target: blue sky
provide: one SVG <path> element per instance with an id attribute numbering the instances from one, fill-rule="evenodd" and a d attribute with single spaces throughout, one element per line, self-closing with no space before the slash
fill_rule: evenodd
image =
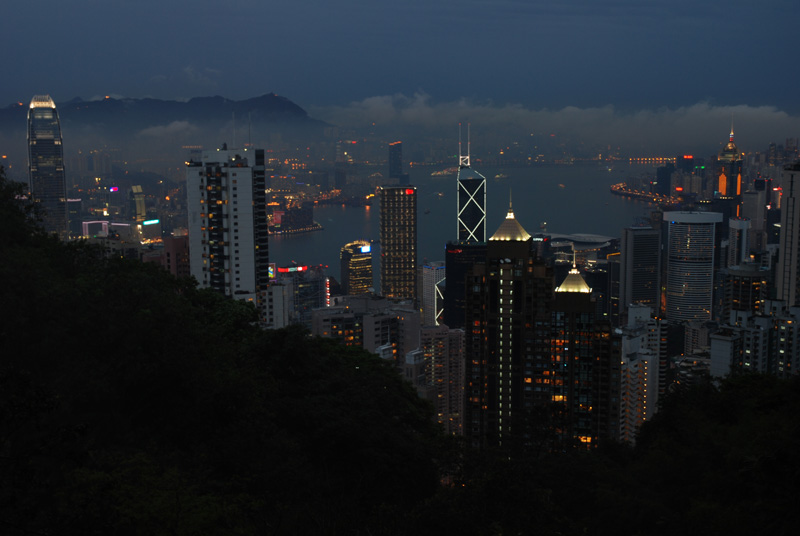
<path id="1" fill-rule="evenodd" d="M 180 99 L 217 94 L 238 100 L 274 91 L 327 118 L 336 114 L 346 123 L 345 111 L 360 111 L 375 99 L 414 100 L 422 94 L 431 109 L 463 103 L 482 109 L 538 111 L 604 109 L 625 117 L 688 109 L 699 104 L 718 112 L 715 116 L 730 116 L 731 109 L 762 110 L 795 118 L 800 114 L 800 71 L 796 68 L 799 3 L 794 0 L 745 1 L 741 0 L 531 0 L 407 0 L 389 3 L 372 0 L 213 1 L 205 0 L 38 0 L 33 4 L 14 3 L 3 8 L 0 36 L 4 77 L 0 89 L 0 106 L 29 99 L 33 94 L 50 93 L 57 101 L 110 95 Z"/>

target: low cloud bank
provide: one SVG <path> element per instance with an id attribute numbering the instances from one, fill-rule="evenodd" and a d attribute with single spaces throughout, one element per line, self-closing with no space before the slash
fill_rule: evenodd
<path id="1" fill-rule="evenodd" d="M 625 154 L 669 155 L 692 152 L 703 155 L 716 153 L 728 140 L 728 134 L 733 120 L 737 145 L 745 152 L 765 151 L 770 142 L 783 143 L 787 137 L 800 137 L 800 118 L 771 106 L 718 106 L 705 102 L 674 108 L 646 109 L 626 113 L 609 106 L 594 108 L 565 107 L 560 109 L 533 109 L 518 105 L 498 105 L 491 102 L 475 102 L 465 99 L 449 102 L 436 102 L 427 94 L 419 93 L 409 97 L 402 94 L 372 97 L 343 106 L 318 107 L 308 110 L 312 116 L 336 125 L 358 129 L 371 128 L 382 133 L 395 131 L 409 136 L 416 132 L 424 135 L 454 137 L 459 123 L 471 122 L 474 141 L 481 132 L 510 141 L 519 141 L 521 136 L 555 136 L 571 143 L 580 143 L 594 147 L 620 147 Z"/>

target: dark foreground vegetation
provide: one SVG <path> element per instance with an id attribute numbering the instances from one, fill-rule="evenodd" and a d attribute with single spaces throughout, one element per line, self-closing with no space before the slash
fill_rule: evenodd
<path id="1" fill-rule="evenodd" d="M 311 337 L 298 329 L 264 332 L 252 326 L 254 310 L 170 276 L 155 266 L 102 257 L 96 250 L 78 244 L 63 245 L 36 231 L 14 197 L 15 189 L 0 174 L 0 535 L 115 534 L 357 534 L 368 535 L 435 534 L 795 534 L 800 476 L 800 384 L 758 376 L 734 377 L 718 387 L 703 384 L 673 396 L 657 419 L 645 427 L 636 449 L 613 445 L 597 451 L 509 457 L 495 452 L 472 453 L 440 435 L 430 418 L 430 410 L 386 363 L 367 353 Z"/>

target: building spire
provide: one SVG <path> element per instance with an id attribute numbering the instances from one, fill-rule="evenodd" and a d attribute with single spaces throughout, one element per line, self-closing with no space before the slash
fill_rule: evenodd
<path id="1" fill-rule="evenodd" d="M 461 150 L 462 146 L 461 135 L 462 137 L 461 123 L 459 123 L 459 168 L 470 168 L 470 125 L 468 122 L 468 147 L 467 154 L 463 157 Z"/>
<path id="2" fill-rule="evenodd" d="M 734 129 L 733 112 L 731 115 L 731 125 L 730 138 L 730 142 L 733 142 L 734 140 Z"/>

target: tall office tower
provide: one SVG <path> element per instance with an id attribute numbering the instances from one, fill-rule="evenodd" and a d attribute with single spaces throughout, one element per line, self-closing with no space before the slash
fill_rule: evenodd
<path id="1" fill-rule="evenodd" d="M 445 263 L 440 261 L 425 263 L 422 268 L 422 301 L 423 326 L 436 326 L 440 323 L 443 310 L 443 297 L 439 283 L 445 279 Z"/>
<path id="2" fill-rule="evenodd" d="M 734 142 L 734 132 L 732 127 L 728 144 L 723 148 L 718 157 L 719 172 L 718 181 L 718 190 L 721 196 L 738 197 L 743 193 L 742 180 L 742 166 L 743 162 L 741 154 Z"/>
<path id="3" fill-rule="evenodd" d="M 262 323 L 269 322 L 269 306 L 267 296 L 269 281 L 268 226 L 266 211 L 264 149 L 228 149 L 226 144 L 220 150 L 203 151 L 201 161 L 190 160 L 187 164 L 187 193 L 191 273 L 202 287 L 210 287 L 230 297 L 254 303 Z"/>
<path id="4" fill-rule="evenodd" d="M 754 184 L 755 188 L 750 191 L 744 192 L 742 198 L 742 216 L 748 218 L 751 224 L 749 235 L 748 242 L 752 250 L 757 251 L 764 251 L 767 245 L 766 228 L 767 198 L 765 187 L 765 181 L 761 180 L 757 180 Z"/>
<path id="5" fill-rule="evenodd" d="M 760 314 L 764 312 L 765 302 L 769 296 L 769 270 L 754 262 L 747 262 L 727 268 L 724 273 L 724 293 L 721 318 L 722 322 L 727 323 L 731 322 L 731 314 L 737 312 L 746 312 L 754 314 Z"/>
<path id="6" fill-rule="evenodd" d="M 445 282 L 443 322 L 450 328 L 465 328 L 465 298 L 466 286 L 465 279 L 469 270 L 474 264 L 486 262 L 487 243 L 470 243 L 448 242 L 446 247 L 445 262 Z"/>
<path id="7" fill-rule="evenodd" d="M 716 268 L 716 226 L 722 222 L 722 213 L 680 212 L 663 212 L 663 221 L 667 223 L 666 317 L 671 324 L 694 320 L 703 321 L 712 319 L 714 279 Z"/>
<path id="8" fill-rule="evenodd" d="M 355 295 L 367 293 L 373 288 L 372 257 L 370 243 L 364 240 L 359 240 L 347 244 L 343 246 L 340 253 L 341 283 L 344 295 Z"/>
<path id="9" fill-rule="evenodd" d="M 409 185 L 409 175 L 403 172 L 403 160 L 402 141 L 397 141 L 389 144 L 389 177 L 398 180 L 398 185 Z"/>
<path id="10" fill-rule="evenodd" d="M 132 185 L 129 196 L 131 211 L 131 220 L 138 222 L 144 222 L 147 218 L 147 212 L 146 208 L 145 195 L 140 185 Z"/>
<path id="11" fill-rule="evenodd" d="M 505 448 L 524 448 L 535 441 L 537 423 L 533 417 L 541 390 L 534 390 L 533 378 L 549 361 L 549 306 L 553 292 L 553 270 L 533 256 L 531 237 L 514 217 L 510 208 L 506 219 L 488 242 L 486 260 L 471 267 L 465 281 L 465 401 L 464 432 L 469 444 L 475 447 L 501 446 Z"/>
<path id="12" fill-rule="evenodd" d="M 656 169 L 656 180 L 652 185 L 652 191 L 655 193 L 666 196 L 671 195 L 672 191 L 671 184 L 671 179 L 673 174 L 676 170 L 674 163 L 667 163 L 663 166 Z"/>
<path id="13" fill-rule="evenodd" d="M 380 266 L 381 274 L 381 294 L 386 297 L 416 300 L 417 230 L 417 197 L 416 186 L 380 186 L 380 224 L 381 258 Z"/>
<path id="14" fill-rule="evenodd" d="M 653 311 L 660 312 L 661 298 L 661 236 L 660 231 L 649 226 L 624 228 L 621 240 L 620 263 L 620 307 L 624 317 L 630 305 L 635 304 L 649 306 Z"/>
<path id="15" fill-rule="evenodd" d="M 578 446 L 593 447 L 606 440 L 616 441 L 619 436 L 620 338 L 612 333 L 611 324 L 597 315 L 591 289 L 574 266 L 561 285 L 556 289 L 551 314 L 550 357 L 548 370 L 542 375 L 541 385 L 550 396 L 551 403 L 557 408 L 554 431 L 562 448 Z"/>
<path id="16" fill-rule="evenodd" d="M 324 271 L 324 266 L 309 266 L 293 264 L 291 266 L 277 267 L 277 282 L 287 287 L 287 294 L 289 298 L 287 302 L 289 323 L 302 324 L 310 329 L 312 325 L 312 310 L 330 306 L 330 282 Z"/>
<path id="17" fill-rule="evenodd" d="M 736 266 L 748 261 L 750 252 L 749 243 L 750 220 L 747 218 L 730 218 L 729 223 L 728 253 L 727 262 L 727 267 Z"/>
<path id="18" fill-rule="evenodd" d="M 389 177 L 394 178 L 398 178 L 403 172 L 403 164 L 402 141 L 397 141 L 389 144 Z"/>
<path id="19" fill-rule="evenodd" d="M 798 277 L 800 277 L 800 161 L 784 166 L 782 180 L 781 219 L 779 260 L 776 270 L 777 299 L 784 301 L 788 306 L 800 305 L 800 286 L 798 286 Z"/>
<path id="20" fill-rule="evenodd" d="M 469 145 L 468 140 L 468 150 L 465 156 L 461 156 L 461 145 L 459 141 L 459 166 L 457 180 L 457 239 L 461 242 L 473 243 L 486 241 L 486 230 L 485 226 L 486 216 L 486 179 L 479 173 L 471 168 L 470 162 Z"/>
<path id="21" fill-rule="evenodd" d="M 37 95 L 31 101 L 28 113 L 28 165 L 31 196 L 40 213 L 45 231 L 58 234 L 62 238 L 67 239 L 68 222 L 66 184 L 62 140 L 59 117 L 55 104 L 49 95 Z"/>

